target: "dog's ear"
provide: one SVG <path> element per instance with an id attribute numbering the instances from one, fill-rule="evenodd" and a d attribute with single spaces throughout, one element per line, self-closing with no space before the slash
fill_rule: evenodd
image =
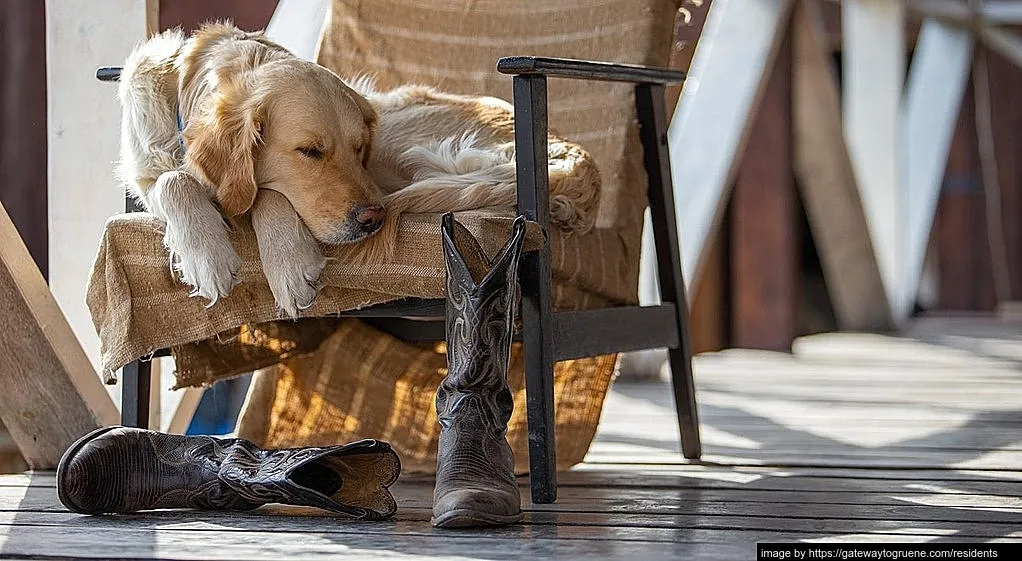
<path id="1" fill-rule="evenodd" d="M 368 100 L 356 91 L 352 91 L 348 94 L 356 104 L 362 114 L 364 123 L 367 130 L 367 136 L 365 139 L 365 147 L 362 157 L 362 165 L 367 167 L 377 127 L 378 115 L 376 111 L 368 101 Z"/>
<path id="2" fill-rule="evenodd" d="M 229 216 L 237 216 L 249 210 L 253 204 L 257 193 L 257 185 L 255 177 L 255 163 L 256 151 L 261 140 L 262 120 L 260 100 L 249 82 L 242 76 L 220 82 L 207 110 L 195 121 L 189 124 L 183 134 L 186 146 L 185 162 L 188 166 L 199 173 L 204 181 L 215 189 L 215 196 L 223 211 Z"/>

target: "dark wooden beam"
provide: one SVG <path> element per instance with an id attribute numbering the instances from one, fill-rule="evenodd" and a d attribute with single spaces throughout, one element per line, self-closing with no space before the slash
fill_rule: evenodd
<path id="1" fill-rule="evenodd" d="M 996 304 L 991 273 L 990 249 L 986 234 L 983 185 L 978 161 L 973 90 L 971 84 L 966 90 L 949 153 L 944 182 L 932 235 L 936 244 L 938 267 L 938 308 L 945 310 L 992 310 Z"/>
<path id="2" fill-rule="evenodd" d="M 47 155 L 45 15 L 43 2 L 36 0 L 6 0 L 0 3 L 0 148 L 0 198 L 43 276 L 48 275 Z"/>
<path id="3" fill-rule="evenodd" d="M 741 347 L 788 351 L 796 334 L 799 234 L 797 230 L 797 197 L 792 168 L 791 90 L 791 40 L 787 37 L 781 46 L 764 93 L 739 170 L 731 203 L 731 236 L 732 344 Z"/>
<path id="4" fill-rule="evenodd" d="M 997 164 L 1001 206 L 999 219 L 1002 225 L 1005 246 L 1003 252 L 1007 261 L 1007 274 L 1010 286 L 1010 298 L 1019 298 L 1022 293 L 1022 220 L 1018 220 L 1022 213 L 1022 171 L 1019 158 L 1022 147 L 1022 108 L 1018 101 L 1022 96 L 1022 70 L 998 54 L 987 51 L 994 143 Z"/>

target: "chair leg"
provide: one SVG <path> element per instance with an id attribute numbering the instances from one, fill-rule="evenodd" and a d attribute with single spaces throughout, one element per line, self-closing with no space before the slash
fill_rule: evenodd
<path id="1" fill-rule="evenodd" d="M 149 422 L 151 371 L 151 362 L 137 360 L 128 364 L 123 368 L 122 373 L 121 422 L 122 426 L 147 429 Z"/>
<path id="2" fill-rule="evenodd" d="M 522 320 L 529 443 L 531 501 L 536 504 L 547 504 L 555 502 L 557 493 L 555 435 L 552 313 L 550 293 L 550 264 L 549 249 L 525 254 L 520 272 L 522 296 Z"/>
<path id="3" fill-rule="evenodd" d="M 675 303 L 679 344 L 677 348 L 669 349 L 669 356 L 674 394 L 684 458 L 698 459 L 702 454 L 692 369 L 692 353 L 689 339 L 688 310 L 676 223 L 674 196 L 667 142 L 667 125 L 664 107 L 664 87 L 659 85 L 644 84 L 636 87 L 635 96 L 645 163 L 649 184 L 648 192 L 658 264 L 658 277 L 662 301 Z"/>
<path id="4" fill-rule="evenodd" d="M 519 276 L 522 293 L 521 313 L 523 330 L 530 465 L 530 484 L 533 504 L 547 504 L 556 501 L 556 470 L 553 371 L 554 358 L 552 323 L 550 250 L 548 241 L 544 241 L 542 249 L 522 256 Z M 545 232 L 549 227 L 546 78 L 538 75 L 514 76 L 513 83 L 518 211 L 528 219 L 539 222 Z"/>

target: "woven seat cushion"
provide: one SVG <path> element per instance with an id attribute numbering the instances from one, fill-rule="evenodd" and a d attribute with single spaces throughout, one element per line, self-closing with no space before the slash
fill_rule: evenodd
<path id="1" fill-rule="evenodd" d="M 275 363 L 284 357 L 314 350 L 331 331 L 338 313 L 404 298 L 443 298 L 445 270 L 441 254 L 439 214 L 410 214 L 402 217 L 395 257 L 387 262 L 362 266 L 345 259 L 347 246 L 323 246 L 329 261 L 320 279 L 324 287 L 311 308 L 300 312 L 303 318 L 328 318 L 301 322 L 281 321 L 261 268 L 254 232 L 246 219 L 237 221 L 231 239 L 243 261 L 239 274 L 240 284 L 209 309 L 203 299 L 189 296 L 189 288 L 173 278 L 169 257 L 162 243 L 164 223 L 150 214 L 138 213 L 115 216 L 109 220 L 88 287 L 87 302 L 101 341 L 102 368 L 109 377 L 125 363 L 171 347 L 177 360 L 178 386 L 200 385 Z M 614 231 L 598 228 L 585 235 L 566 235 L 552 228 L 551 235 L 555 306 L 561 309 L 578 309 L 630 303 L 635 300 L 635 286 L 628 283 L 622 242 Z M 480 242 L 484 250 L 494 254 L 509 235 L 513 212 L 495 210 L 458 213 L 457 217 Z M 537 224 L 529 224 L 525 250 L 538 248 L 543 237 Z"/>

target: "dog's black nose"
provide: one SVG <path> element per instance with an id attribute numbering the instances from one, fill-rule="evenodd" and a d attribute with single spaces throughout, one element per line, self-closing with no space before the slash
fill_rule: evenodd
<path id="1" fill-rule="evenodd" d="M 384 208 L 378 205 L 372 205 L 364 206 L 356 205 L 353 210 L 354 219 L 360 226 L 364 232 L 369 233 L 375 232 L 381 227 L 386 216 L 386 212 Z"/>

